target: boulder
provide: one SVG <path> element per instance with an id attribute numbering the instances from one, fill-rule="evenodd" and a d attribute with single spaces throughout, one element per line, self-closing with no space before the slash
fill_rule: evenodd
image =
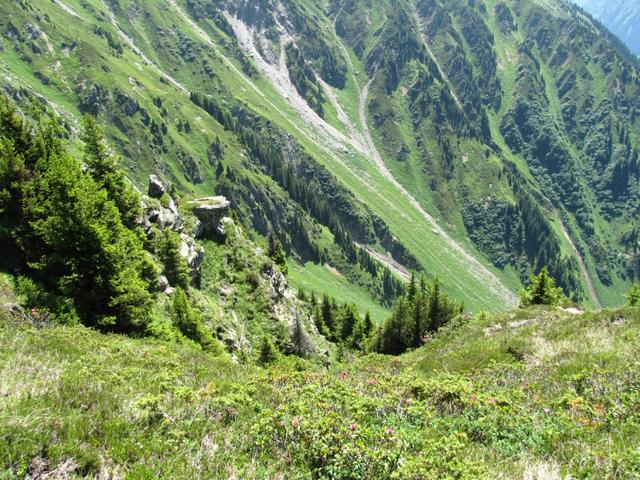
<path id="1" fill-rule="evenodd" d="M 166 276 L 162 275 L 159 278 L 159 287 L 161 292 L 165 292 L 170 286 L 169 282 Z"/>
<path id="2" fill-rule="evenodd" d="M 167 207 L 161 206 L 157 208 L 149 207 L 143 204 L 143 216 L 139 224 L 146 230 L 148 231 L 152 224 L 156 224 L 159 228 L 164 229 L 169 228 L 177 232 L 181 232 L 184 226 L 184 220 L 178 211 L 172 199 L 170 199 Z"/>
<path id="3" fill-rule="evenodd" d="M 149 182 L 148 191 L 149 196 L 153 198 L 159 198 L 163 196 L 166 190 L 162 182 L 157 176 L 152 174 L 149 178 Z"/>
<path id="4" fill-rule="evenodd" d="M 200 223 L 197 232 L 200 236 L 209 233 L 216 233 L 222 235 L 224 234 L 224 229 L 222 223 L 222 219 L 229 213 L 230 202 L 223 196 L 216 196 L 212 197 L 207 197 L 189 202 L 194 205 L 193 213 Z"/>

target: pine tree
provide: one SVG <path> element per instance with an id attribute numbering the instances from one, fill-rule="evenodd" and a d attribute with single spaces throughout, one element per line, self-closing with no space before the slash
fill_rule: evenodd
<path id="1" fill-rule="evenodd" d="M 173 301 L 171 311 L 174 324 L 179 331 L 186 337 L 201 345 L 206 351 L 215 351 L 221 354 L 221 346 L 213 337 L 209 329 L 205 326 L 204 321 L 200 313 L 195 310 L 191 305 L 188 296 L 182 288 L 177 288 L 173 295 Z"/>
<path id="2" fill-rule="evenodd" d="M 158 255 L 164 266 L 164 273 L 171 285 L 180 287 L 185 290 L 188 290 L 190 282 L 190 271 L 186 260 L 181 254 L 182 241 L 178 234 L 169 229 L 165 229 L 158 233 L 158 245 L 157 247 Z"/>
<path id="3" fill-rule="evenodd" d="M 85 150 L 84 161 L 91 175 L 98 184 L 107 191 L 110 199 L 115 202 L 125 224 L 129 227 L 133 227 L 140 210 L 140 198 L 132 186 L 128 181 L 116 157 L 109 153 L 101 130 L 94 117 L 87 114 L 84 118 L 84 132 L 83 139 L 85 143 Z"/>
<path id="4" fill-rule="evenodd" d="M 410 281 L 407 294 L 408 294 L 408 299 L 412 302 L 415 298 L 417 293 L 417 289 L 415 275 L 412 271 Z"/>
<path id="5" fill-rule="evenodd" d="M 360 317 L 356 309 L 355 305 L 351 304 L 347 304 L 343 306 L 341 315 L 340 324 L 340 337 L 342 341 L 348 341 L 353 335 L 356 324 L 360 321 Z"/>
<path id="6" fill-rule="evenodd" d="M 35 125 L 23 119 L 11 103 L 5 100 L 0 106 L 0 207 L 10 204 L 10 214 L 2 218 L 10 230 L 10 238 L 5 239 L 25 273 L 46 292 L 47 305 L 36 305 L 64 316 L 80 318 L 85 324 L 111 330 L 144 334 L 152 318 L 152 298 L 150 291 L 156 272 L 139 236 L 125 225 L 122 214 L 116 204 L 116 199 L 100 180 L 83 171 L 81 163 L 69 153 L 67 144 L 54 115 L 42 115 Z"/>
<path id="7" fill-rule="evenodd" d="M 270 230 L 268 236 L 268 256 L 273 260 L 275 264 L 279 266 L 283 274 L 288 275 L 288 269 L 285 252 L 280 241 L 272 230 Z"/>
<path id="8" fill-rule="evenodd" d="M 312 350 L 312 344 L 304 328 L 300 314 L 297 314 L 295 318 L 291 339 L 294 353 L 303 358 L 307 358 Z"/>
<path id="9" fill-rule="evenodd" d="M 334 309 L 328 296 L 325 294 L 322 299 L 321 312 L 322 323 L 326 326 L 326 331 L 329 339 L 335 339 L 335 331 L 336 327 L 334 317 Z"/>
<path id="10" fill-rule="evenodd" d="M 556 283 L 554 278 L 550 276 L 547 267 L 543 267 L 538 274 L 530 276 L 530 282 L 526 289 L 521 290 L 520 297 L 522 306 L 535 305 L 559 306 L 565 302 L 566 298 L 561 288 L 556 287 Z"/>
<path id="11" fill-rule="evenodd" d="M 273 362 L 277 359 L 278 355 L 278 351 L 274 344 L 272 337 L 265 334 L 261 339 L 258 349 L 258 363 L 261 365 L 266 365 Z"/>
<path id="12" fill-rule="evenodd" d="M 640 305 L 640 282 L 636 282 L 626 296 L 627 306 L 635 307 Z"/>
<path id="13" fill-rule="evenodd" d="M 368 310 L 367 309 L 364 319 L 364 334 L 367 338 L 370 335 L 373 330 L 373 323 L 371 317 L 370 311 Z"/>

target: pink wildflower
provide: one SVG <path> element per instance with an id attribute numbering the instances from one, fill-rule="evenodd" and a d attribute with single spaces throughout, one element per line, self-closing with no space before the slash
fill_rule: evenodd
<path id="1" fill-rule="evenodd" d="M 297 428 L 299 427 L 301 422 L 301 418 L 298 416 L 297 416 L 292 419 L 292 423 L 293 427 Z"/>
<path id="2" fill-rule="evenodd" d="M 395 433 L 393 428 L 389 426 L 389 427 L 386 428 L 386 431 L 387 435 L 391 435 L 390 436 L 394 434 Z"/>
<path id="3" fill-rule="evenodd" d="M 284 428 L 285 426 L 285 421 L 283 420 L 282 419 L 279 423 L 280 427 Z"/>
<path id="4" fill-rule="evenodd" d="M 344 371 L 340 376 L 340 380 L 345 380 L 348 376 L 348 372 Z"/>
<path id="5" fill-rule="evenodd" d="M 368 384 L 373 386 L 378 384 L 377 380 L 375 378 L 372 378 L 368 380 Z"/>
<path id="6" fill-rule="evenodd" d="M 350 428 L 350 430 L 355 431 L 358 427 L 356 423 L 351 423 Z"/>

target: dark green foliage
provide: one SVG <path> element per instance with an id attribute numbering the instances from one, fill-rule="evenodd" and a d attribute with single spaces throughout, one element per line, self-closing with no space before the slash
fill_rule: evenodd
<path id="1" fill-rule="evenodd" d="M 422 280 L 418 289 L 414 278 L 406 295 L 401 298 L 395 303 L 390 317 L 378 330 L 372 342 L 372 349 L 377 352 L 398 355 L 409 349 L 418 347 L 422 345 L 427 334 L 435 332 L 463 312 L 463 305 L 452 300 L 442 291 L 439 280 L 435 278 L 428 286 Z"/>
<path id="2" fill-rule="evenodd" d="M 204 350 L 220 352 L 221 348 L 219 344 L 213 337 L 210 330 L 207 327 L 201 314 L 193 308 L 187 295 L 183 289 L 178 287 L 173 294 L 173 299 L 171 309 L 171 316 L 175 327 L 187 338 L 201 345 Z"/>
<path id="3" fill-rule="evenodd" d="M 64 312 L 75 311 L 84 323 L 114 330 L 144 333 L 151 318 L 152 297 L 150 291 L 155 281 L 155 272 L 138 232 L 127 228 L 112 194 L 88 172 L 83 172 L 81 164 L 66 151 L 67 146 L 61 137 L 55 117 L 44 117 L 36 124 L 28 123 L 8 101 L 3 99 L 0 108 L 0 184 L 2 188 L 2 224 L 6 226 L 4 243 L 12 244 L 18 256 L 19 268 L 46 292 L 48 297 L 60 299 L 53 303 L 70 305 Z M 33 306 L 52 308 L 50 304 Z"/>
<path id="4" fill-rule="evenodd" d="M 268 236 L 268 255 L 286 276 L 288 272 L 286 256 L 284 250 L 280 241 L 271 229 Z"/>
<path id="5" fill-rule="evenodd" d="M 294 44 L 290 43 L 285 47 L 287 63 L 290 80 L 300 95 L 306 100 L 309 105 L 320 117 L 324 116 L 323 104 L 326 100 L 324 97 L 322 87 L 317 81 L 314 72 L 305 61 L 300 52 Z"/>
<path id="6" fill-rule="evenodd" d="M 85 143 L 85 154 L 83 160 L 96 183 L 107 191 L 111 200 L 115 202 L 126 225 L 132 228 L 140 209 L 140 201 L 139 196 L 126 178 L 124 171 L 120 166 L 120 160 L 109 152 L 105 142 L 103 134 L 95 118 L 89 115 L 84 116 L 84 126 L 83 139 Z"/>
<path id="7" fill-rule="evenodd" d="M 553 276 L 557 278 L 560 285 L 576 299 L 583 299 L 583 291 L 580 285 L 579 272 L 576 263 L 562 254 L 560 241 L 543 211 L 532 195 L 529 195 L 514 172 L 511 181 L 518 194 L 518 202 L 515 206 L 508 202 L 495 199 L 487 199 L 482 202 L 471 201 L 467 193 L 463 193 L 464 205 L 462 212 L 465 225 L 470 237 L 479 248 L 484 251 L 493 263 L 500 268 L 510 265 L 515 266 L 519 272 L 521 281 L 525 283 L 532 271 L 537 271 L 546 266 Z"/>
<path id="8" fill-rule="evenodd" d="M 181 254 L 181 239 L 179 234 L 169 229 L 164 229 L 157 232 L 156 247 L 157 254 L 164 267 L 163 271 L 169 282 L 172 286 L 176 286 L 186 290 L 188 289 L 190 282 L 190 273 L 187 261 Z"/>
<path id="9" fill-rule="evenodd" d="M 556 306 L 560 306 L 568 301 L 561 288 L 556 287 L 555 279 L 551 277 L 547 268 L 543 267 L 537 275 L 532 275 L 528 286 L 520 292 L 521 306 L 539 305 Z"/>
<path id="10" fill-rule="evenodd" d="M 628 307 L 629 306 L 640 306 L 640 283 L 636 282 L 627 294 L 626 297 Z"/>
<path id="11" fill-rule="evenodd" d="M 278 351 L 274 344 L 273 340 L 270 336 L 264 335 L 260 341 L 258 349 L 258 358 L 257 362 L 261 365 L 266 365 L 276 360 L 278 356 Z"/>

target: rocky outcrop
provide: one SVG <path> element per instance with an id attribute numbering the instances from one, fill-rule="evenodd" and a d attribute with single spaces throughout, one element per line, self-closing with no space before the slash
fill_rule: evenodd
<path id="1" fill-rule="evenodd" d="M 184 220 L 178 211 L 173 200 L 171 198 L 166 207 L 161 205 L 159 206 L 149 206 L 145 204 L 143 206 L 143 215 L 141 225 L 147 232 L 153 224 L 162 229 L 169 228 L 177 232 L 181 232 L 184 227 Z"/>
<path id="2" fill-rule="evenodd" d="M 207 197 L 189 202 L 194 205 L 193 212 L 199 223 L 196 225 L 195 232 L 196 237 L 200 237 L 206 234 L 211 233 L 220 235 L 224 235 L 224 224 L 223 220 L 228 214 L 230 206 L 230 202 L 224 196 L 215 196 L 211 197 Z"/>
<path id="3" fill-rule="evenodd" d="M 201 246 L 197 244 L 194 238 L 183 233 L 180 235 L 182 240 L 181 249 L 181 256 L 186 259 L 190 268 L 191 276 L 191 280 L 194 282 L 198 282 L 201 274 L 201 266 L 204 259 L 204 250 Z"/>
<path id="4" fill-rule="evenodd" d="M 157 176 L 152 174 L 149 178 L 148 195 L 153 198 L 159 198 L 163 196 L 166 190 L 162 182 Z"/>

